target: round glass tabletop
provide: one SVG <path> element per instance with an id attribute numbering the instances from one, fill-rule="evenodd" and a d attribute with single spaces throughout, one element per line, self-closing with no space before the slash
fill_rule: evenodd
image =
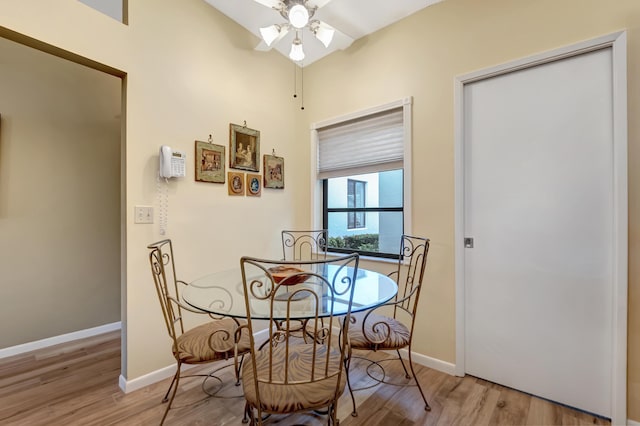
<path id="1" fill-rule="evenodd" d="M 182 296 L 184 301 L 195 308 L 214 314 L 242 318 L 247 318 L 241 270 L 238 268 L 209 274 L 190 283 L 183 291 Z M 398 289 L 396 283 L 390 278 L 383 274 L 369 270 L 358 268 L 354 290 L 352 312 L 363 311 L 381 305 L 393 298 L 396 294 Z M 315 316 L 316 305 L 314 298 L 304 297 L 305 292 L 300 292 L 294 295 L 297 289 L 314 285 L 304 282 L 299 284 L 281 287 L 276 295 L 274 305 L 274 319 L 286 319 L 287 305 L 289 299 L 290 319 L 303 319 Z M 251 319 L 270 319 L 269 301 L 250 298 Z M 333 314 L 338 316 L 346 314 L 348 307 L 348 299 L 346 295 L 338 295 L 335 301 Z M 329 304 L 325 299 L 317 303 L 320 317 L 329 316 Z M 345 268 L 340 272 L 346 275 L 353 274 L 352 268 Z M 332 265 L 329 264 L 328 275 L 332 276 Z"/>

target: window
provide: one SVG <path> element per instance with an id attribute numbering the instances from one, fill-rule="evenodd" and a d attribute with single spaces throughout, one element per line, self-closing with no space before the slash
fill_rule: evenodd
<path id="1" fill-rule="evenodd" d="M 347 184 L 348 188 L 347 199 L 347 208 L 365 208 L 365 194 L 366 182 L 356 180 L 348 179 Z M 348 221 L 348 229 L 364 228 L 366 223 L 364 211 L 354 211 L 356 210 L 347 212 L 348 216 L 347 223 Z"/>
<path id="2" fill-rule="evenodd" d="M 400 237 L 408 229 L 404 213 L 407 205 L 404 193 L 408 190 L 405 180 L 410 164 L 404 153 L 410 151 L 410 125 L 404 117 L 410 117 L 410 99 L 361 114 L 316 125 L 318 145 L 318 177 L 322 190 L 322 227 L 328 230 L 328 251 L 342 253 L 358 252 L 368 256 L 398 258 Z"/>
<path id="3" fill-rule="evenodd" d="M 355 251 L 371 256 L 398 257 L 400 236 L 403 232 L 403 199 L 402 195 L 403 179 L 403 169 L 345 177 L 323 179 L 323 192 L 325 196 L 323 228 L 328 229 L 328 250 L 335 252 L 351 252 Z M 359 187 L 363 192 L 363 196 L 358 197 Z M 355 198 L 348 195 L 353 189 Z"/>

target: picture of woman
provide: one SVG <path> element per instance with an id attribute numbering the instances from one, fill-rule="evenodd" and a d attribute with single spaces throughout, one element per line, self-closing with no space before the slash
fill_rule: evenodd
<path id="1" fill-rule="evenodd" d="M 247 128 L 246 126 L 239 126 L 231 123 L 230 128 L 230 167 L 240 169 L 259 172 L 259 156 L 260 132 L 256 130 Z"/>

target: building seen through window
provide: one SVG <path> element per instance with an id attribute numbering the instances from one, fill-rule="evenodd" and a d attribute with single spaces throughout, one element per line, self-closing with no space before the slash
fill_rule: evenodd
<path id="1" fill-rule="evenodd" d="M 347 179 L 347 184 L 348 187 L 347 202 L 349 208 L 364 208 L 365 206 L 366 182 L 351 179 Z M 350 211 L 348 214 L 348 229 L 364 228 L 366 223 L 364 211 Z"/>
<path id="2" fill-rule="evenodd" d="M 325 226 L 328 231 L 328 246 L 330 251 L 345 252 L 359 251 L 364 254 L 395 256 L 399 251 L 400 236 L 403 232 L 403 169 L 347 177 L 329 178 L 324 181 L 326 206 L 325 211 Z"/>

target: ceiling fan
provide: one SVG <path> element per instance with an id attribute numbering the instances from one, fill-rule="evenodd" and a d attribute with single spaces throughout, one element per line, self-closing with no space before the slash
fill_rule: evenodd
<path id="1" fill-rule="evenodd" d="M 263 40 L 256 48 L 258 50 L 268 50 L 282 39 L 291 31 L 295 31 L 295 37 L 292 43 L 291 50 L 288 56 L 294 61 L 302 61 L 305 56 L 302 45 L 300 34 L 305 29 L 309 30 L 325 47 L 329 46 L 336 32 L 335 28 L 324 22 L 316 19 L 312 19 L 316 11 L 332 0 L 253 0 L 258 3 L 273 9 L 280 13 L 280 14 L 287 22 L 260 28 L 260 33 Z"/>

